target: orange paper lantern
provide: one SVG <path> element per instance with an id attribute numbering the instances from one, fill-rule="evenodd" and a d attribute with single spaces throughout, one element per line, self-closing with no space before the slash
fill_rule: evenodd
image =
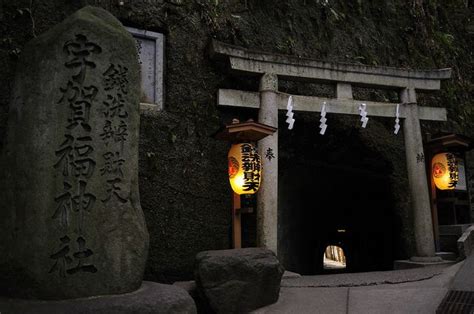
<path id="1" fill-rule="evenodd" d="M 454 154 L 450 153 L 441 153 L 434 156 L 431 163 L 432 177 L 437 188 L 441 190 L 451 190 L 455 188 L 459 179 L 458 162 Z"/>
<path id="2" fill-rule="evenodd" d="M 253 194 L 257 192 L 260 186 L 261 180 L 261 162 L 260 157 L 256 151 L 255 147 L 249 143 L 233 144 L 228 154 L 228 165 L 229 181 L 234 192 L 240 195 L 243 194 Z"/>

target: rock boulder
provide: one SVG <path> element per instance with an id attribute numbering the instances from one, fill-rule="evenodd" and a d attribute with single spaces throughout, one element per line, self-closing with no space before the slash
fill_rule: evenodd
<path id="1" fill-rule="evenodd" d="M 195 274 L 197 287 L 200 297 L 204 298 L 212 310 L 218 313 L 237 313 L 248 312 L 263 306 L 271 304 L 278 300 L 280 288 L 280 283 L 284 270 L 273 252 L 269 250 L 260 248 L 238 249 L 200 252 L 196 257 L 196 269 Z"/>

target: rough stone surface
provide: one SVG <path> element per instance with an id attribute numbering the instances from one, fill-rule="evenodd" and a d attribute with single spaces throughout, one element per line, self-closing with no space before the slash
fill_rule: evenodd
<path id="1" fill-rule="evenodd" d="M 474 255 L 472 254 L 467 257 L 464 263 L 456 275 L 454 279 L 450 288 L 451 290 L 468 291 L 474 292 Z"/>
<path id="2" fill-rule="evenodd" d="M 363 314 L 394 313 L 435 313 L 437 308 L 443 297 L 448 292 L 446 288 L 429 288 L 422 289 L 416 288 L 392 289 L 351 289 L 348 299 L 348 306 L 350 313 Z"/>
<path id="3" fill-rule="evenodd" d="M 210 307 L 217 313 L 238 313 L 247 312 L 266 305 L 272 304 L 278 300 L 280 287 L 280 283 L 284 270 L 273 252 L 269 250 L 260 248 L 247 248 L 243 249 L 212 251 L 200 252 L 196 257 L 196 282 L 200 295 L 206 299 Z"/>
<path id="4" fill-rule="evenodd" d="M 414 231 L 416 247 L 416 257 L 435 257 L 434 237 L 432 227 L 432 222 L 429 195 L 426 177 L 425 163 L 420 161 L 422 156 L 424 156 L 422 136 L 420 123 L 418 117 L 418 108 L 416 104 L 417 101 L 415 89 L 411 88 L 406 88 L 400 92 L 400 98 L 401 102 L 405 103 L 404 106 L 409 113 L 403 124 L 403 132 L 405 143 L 405 153 L 407 162 L 408 178 L 411 195 L 412 210 L 414 217 Z"/>
<path id="5" fill-rule="evenodd" d="M 151 282 L 143 282 L 141 288 L 133 292 L 119 295 L 93 297 L 70 300 L 52 301 L 43 301 L 11 299 L 0 298 L 0 312 L 12 314 L 46 314 L 55 313 L 60 314 L 64 313 L 71 314 L 105 313 L 122 314 L 135 313 L 146 314 L 150 313 L 171 314 L 180 313 L 178 314 L 196 313 L 196 308 L 194 302 L 187 292 L 176 286 L 160 284 Z"/>
<path id="6" fill-rule="evenodd" d="M 206 312 L 207 308 L 208 310 L 208 305 L 205 301 L 200 298 L 198 293 L 197 286 L 195 281 L 180 281 L 178 282 L 174 282 L 173 285 L 177 286 L 184 290 L 191 296 L 194 301 L 196 305 L 196 307 L 199 313 Z"/>
<path id="7" fill-rule="evenodd" d="M 181 282 L 176 282 L 172 284 L 183 289 L 194 299 L 197 297 L 197 287 L 195 281 L 179 281 Z"/>
<path id="8" fill-rule="evenodd" d="M 282 279 L 288 279 L 301 278 L 301 275 L 297 273 L 286 270 L 285 269 L 284 275 L 283 273 Z"/>
<path id="9" fill-rule="evenodd" d="M 443 267 L 451 265 L 455 263 L 456 263 L 456 261 L 450 260 L 444 260 L 440 257 L 437 256 L 437 259 L 432 259 L 431 262 L 429 258 L 427 261 L 418 260 L 418 261 L 410 259 L 406 260 L 396 260 L 393 262 L 393 266 L 394 270 L 400 270 L 416 268 L 424 268 Z"/>
<path id="10" fill-rule="evenodd" d="M 148 248 L 148 235 L 138 193 L 139 75 L 135 42 L 117 19 L 103 9 L 85 7 L 26 45 L 21 55 L 13 89 L 9 117 L 8 137 L 2 160 L 4 191 L 1 195 L 0 236 L 4 246 L 0 259 L 0 292 L 17 297 L 51 299 L 74 298 L 96 295 L 126 293 L 137 289 L 141 286 Z"/>
<path id="11" fill-rule="evenodd" d="M 262 182 L 259 191 L 259 196 L 257 199 L 257 245 L 271 250 L 277 255 L 278 237 L 277 238 L 278 225 L 278 162 L 279 158 L 278 131 L 260 140 L 258 150 L 260 156 L 266 156 L 273 152 L 274 158 L 262 158 Z M 258 115 L 258 122 L 274 127 L 278 127 L 278 107 L 277 103 L 278 77 L 273 74 L 265 74 L 260 79 L 260 107 Z"/>
<path id="12" fill-rule="evenodd" d="M 324 314 L 329 313 L 334 314 L 347 312 L 347 306 L 346 302 L 348 293 L 348 288 L 341 288 L 337 289 L 331 288 L 282 288 L 280 298 L 277 303 L 269 306 L 258 309 L 251 313 L 258 314 L 291 313 Z"/>
<path id="13" fill-rule="evenodd" d="M 465 258 L 469 257 L 472 253 L 474 248 L 474 226 L 470 226 L 467 230 L 463 232 L 462 236 L 457 240 L 457 246 L 460 258 Z"/>
<path id="14" fill-rule="evenodd" d="M 435 273 L 427 277 L 423 276 L 426 270 L 418 269 L 419 274 L 412 270 L 402 271 L 370 273 L 346 274 L 347 278 L 342 278 L 343 274 L 319 276 L 302 276 L 306 285 L 290 286 L 282 285 L 280 297 L 277 303 L 257 310 L 251 313 L 319 313 L 323 314 L 332 313 L 435 313 L 437 305 L 441 302 L 443 296 L 446 292 L 450 283 L 462 264 L 460 263 L 444 269 L 441 273 Z M 320 287 L 320 283 L 341 283 L 341 278 L 347 285 L 341 286 Z"/>

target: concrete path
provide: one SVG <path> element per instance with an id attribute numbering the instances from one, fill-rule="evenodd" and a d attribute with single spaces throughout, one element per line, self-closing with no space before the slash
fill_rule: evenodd
<path id="1" fill-rule="evenodd" d="M 295 278 L 283 279 L 280 295 L 278 302 L 270 306 L 259 309 L 253 313 L 259 314 L 268 313 L 314 313 L 335 314 L 344 313 L 359 314 L 419 313 L 435 313 L 438 306 L 446 294 L 453 279 L 463 262 L 444 268 L 425 268 L 395 271 L 311 276 L 304 276 Z"/>
<path id="2" fill-rule="evenodd" d="M 463 265 L 457 273 L 453 281 L 451 288 L 453 290 L 474 292 L 474 254 L 472 254 L 464 261 Z"/>

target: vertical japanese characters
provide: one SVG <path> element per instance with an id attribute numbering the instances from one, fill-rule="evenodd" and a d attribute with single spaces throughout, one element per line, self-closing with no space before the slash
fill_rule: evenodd
<path id="1" fill-rule="evenodd" d="M 91 132 L 92 128 L 90 122 L 91 109 L 97 104 L 98 87 L 88 83 L 88 78 L 95 73 L 96 65 L 93 58 L 102 52 L 101 47 L 93 42 L 89 41 L 85 35 L 77 34 L 74 40 L 68 41 L 63 45 L 63 51 L 66 55 L 65 70 L 71 73 L 70 79 L 60 90 L 61 97 L 56 104 L 60 106 L 68 106 L 69 114 L 64 131 L 64 139 L 55 152 L 56 162 L 53 167 L 59 172 L 62 179 L 63 190 L 55 198 L 56 207 L 52 217 L 59 225 L 63 233 L 59 240 L 59 244 L 54 253 L 49 256 L 53 263 L 48 273 L 58 273 L 61 278 L 81 272 L 95 273 L 99 270 L 89 261 L 94 252 L 87 246 L 86 233 L 84 228 L 87 218 L 87 214 L 94 210 L 97 197 L 88 187 L 89 181 L 96 171 L 96 160 L 92 157 L 95 150 Z"/>
<path id="2" fill-rule="evenodd" d="M 104 167 L 100 169 L 101 175 L 106 178 L 107 194 L 101 201 L 108 202 L 113 198 L 122 203 L 126 203 L 129 198 L 129 191 L 126 191 L 121 184 L 124 178 L 122 167 L 125 162 L 123 154 L 124 144 L 127 140 L 128 134 L 128 121 L 129 115 L 125 108 L 125 97 L 128 93 L 128 79 L 127 77 L 128 69 L 120 64 L 111 64 L 103 74 L 104 84 L 104 88 L 106 92 L 106 99 L 103 103 L 102 110 L 105 120 L 101 137 L 108 150 L 103 154 Z"/>
<path id="3" fill-rule="evenodd" d="M 87 217 L 98 203 L 126 204 L 130 198 L 130 192 L 125 182 L 123 166 L 126 161 L 124 154 L 124 147 L 129 135 L 129 114 L 126 109 L 126 97 L 129 92 L 128 68 L 120 64 L 109 64 L 105 71 L 98 69 L 94 57 L 102 53 L 101 47 L 78 33 L 73 40 L 65 42 L 62 49 L 68 59 L 63 66 L 71 73 L 69 80 L 59 89 L 61 96 L 56 105 L 68 107 L 69 113 L 64 131 L 64 139 L 55 152 L 56 158 L 54 169 L 61 174 L 63 190 L 55 198 L 56 207 L 52 217 L 58 224 L 63 233 L 59 239 L 59 245 L 50 256 L 54 263 L 48 272 L 57 273 L 62 277 L 82 272 L 96 273 L 98 269 L 91 261 L 94 254 L 93 250 L 88 248 L 86 231 Z M 97 195 L 89 187 L 90 179 L 96 181 L 99 176 L 106 188 L 104 195 Z M 103 81 L 96 86 L 89 82 L 96 81 L 98 76 Z"/>
<path id="4" fill-rule="evenodd" d="M 261 166 L 260 157 L 253 146 L 247 143 L 243 143 L 241 146 L 242 166 L 244 177 L 243 192 L 251 192 L 255 193 L 259 189 L 260 181 L 260 171 Z"/>
<path id="5" fill-rule="evenodd" d="M 459 180 L 458 164 L 455 156 L 451 153 L 447 153 L 446 156 L 450 179 L 449 186 L 451 188 L 455 188 Z"/>

